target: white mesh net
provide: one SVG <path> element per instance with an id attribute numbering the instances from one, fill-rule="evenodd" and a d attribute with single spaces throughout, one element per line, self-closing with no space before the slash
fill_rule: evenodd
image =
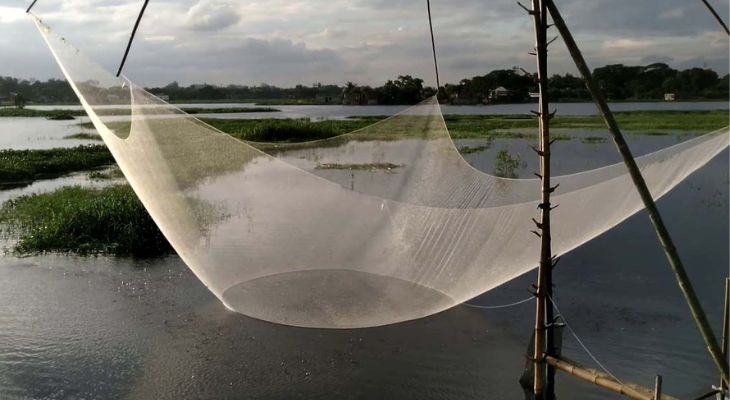
<path id="1" fill-rule="evenodd" d="M 173 247 L 195 274 L 229 309 L 267 321 L 307 327 L 348 328 L 383 325 L 427 316 L 452 307 L 521 275 L 538 265 L 538 240 L 531 232 L 541 187 L 536 179 L 505 179 L 482 173 L 465 162 L 452 142 L 435 97 L 397 115 L 352 133 L 314 142 L 279 145 L 245 143 L 220 132 L 126 81 L 117 79 L 89 60 L 40 22 L 36 22 L 57 61 L 132 187 Z M 623 163 L 581 173 L 553 178 L 560 186 L 552 201 L 561 206 L 553 211 L 553 245 L 555 254 L 562 254 L 601 234 L 643 208 Z M 696 138 L 636 159 L 654 196 L 658 198 L 729 145 L 727 129 Z M 113 124 L 105 122 L 102 110 L 109 104 L 129 105 L 130 114 Z M 307 152 L 306 158 L 286 157 L 294 152 Z"/>

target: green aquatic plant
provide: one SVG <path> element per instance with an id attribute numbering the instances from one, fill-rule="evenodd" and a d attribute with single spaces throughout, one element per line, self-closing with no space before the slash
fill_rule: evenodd
<path id="1" fill-rule="evenodd" d="M 102 254 L 144 256 L 155 256 L 172 252 L 170 246 L 130 187 L 126 185 L 118 185 L 100 189 L 84 188 L 77 186 L 65 187 L 50 193 L 28 195 L 7 201 L 0 208 L 0 223 L 6 236 L 13 236 L 18 239 L 16 251 L 22 254 L 50 251 L 57 252 L 71 252 L 81 254 Z"/>
<path id="2" fill-rule="evenodd" d="M 401 165 L 390 163 L 376 163 L 354 164 L 346 164 L 328 163 L 323 164 L 318 164 L 315 169 L 345 170 L 364 170 L 368 171 L 383 170 L 387 171 L 404 167 Z"/>
<path id="3" fill-rule="evenodd" d="M 591 144 L 595 144 L 604 143 L 608 141 L 608 139 L 604 137 L 593 136 L 589 136 L 587 137 L 581 137 L 580 140 L 582 143 Z"/>
<path id="4" fill-rule="evenodd" d="M 32 181 L 32 180 L 53 178 L 77 171 L 88 170 L 102 166 L 112 164 L 114 160 L 106 147 L 102 145 L 83 145 L 71 148 L 60 148 L 37 150 L 18 150 L 10 149 L 0 150 L 0 185 Z"/>
<path id="5" fill-rule="evenodd" d="M 96 181 L 109 180 L 120 179 L 124 178 L 124 174 L 122 172 L 118 167 L 115 167 L 110 169 L 104 170 L 97 170 L 93 171 L 88 174 L 88 179 Z"/>
<path id="6" fill-rule="evenodd" d="M 491 139 L 484 144 L 476 146 L 470 146 L 466 145 L 462 146 L 459 146 L 457 150 L 463 155 L 468 154 L 470 154 L 482 152 L 488 150 L 491 146 Z"/>
<path id="7" fill-rule="evenodd" d="M 514 179 L 518 177 L 517 171 L 526 167 L 527 164 L 518 156 L 512 156 L 508 151 L 503 149 L 498 152 L 495 161 L 494 172 L 496 176 Z"/>
<path id="8" fill-rule="evenodd" d="M 55 113 L 46 117 L 47 119 L 52 120 L 73 120 L 76 118 L 71 113 L 61 112 L 59 113 Z"/>
<path id="9" fill-rule="evenodd" d="M 100 135 L 96 133 L 87 133 L 82 132 L 78 133 L 64 136 L 63 139 L 76 140 L 92 140 L 101 141 L 102 139 Z"/>

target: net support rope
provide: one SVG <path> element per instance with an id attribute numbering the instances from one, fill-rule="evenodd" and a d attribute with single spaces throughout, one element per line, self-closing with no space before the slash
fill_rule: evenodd
<path id="1" fill-rule="evenodd" d="M 581 338 L 580 338 L 567 320 L 564 313 L 562 313 L 554 299 L 548 295 L 548 298 L 554 307 L 560 317 L 562 321 L 568 329 L 571 334 L 579 345 L 584 351 L 593 361 L 600 368 L 607 374 L 613 378 L 617 382 L 623 385 L 625 384 L 605 366 L 594 354 L 585 344 Z"/>
<path id="2" fill-rule="evenodd" d="M 485 309 L 499 309 L 512 307 L 526 303 L 532 300 L 534 300 L 534 296 L 530 296 L 530 297 L 517 301 L 510 303 L 499 305 L 481 305 L 469 303 L 463 303 L 463 305 L 474 308 Z"/>

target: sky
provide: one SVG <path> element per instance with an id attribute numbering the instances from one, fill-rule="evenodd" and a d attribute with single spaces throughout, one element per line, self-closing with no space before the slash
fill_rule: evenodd
<path id="1" fill-rule="evenodd" d="M 425 0 L 150 0 L 124 71 L 133 82 L 147 86 L 163 85 L 175 81 L 185 85 L 194 83 L 292 86 L 298 84 L 355 82 L 361 84 L 379 85 L 404 73 L 420 77 L 429 85 L 435 84 Z M 663 61 L 675 68 L 710 67 L 722 74 L 728 73 L 728 38 L 699 0 L 555 0 L 591 67 L 615 63 L 640 65 Z M 534 42 L 532 19 L 511 0 L 432 0 L 433 21 L 442 82 L 454 82 L 497 69 L 519 66 L 534 72 L 534 58 L 528 54 Z M 38 0 L 33 12 L 93 59 L 115 72 L 143 0 Z M 31 20 L 23 13 L 31 0 L 0 0 L 0 76 L 36 79 L 61 78 L 61 74 Z M 562 43 L 558 39 L 550 48 L 549 73 L 577 73 Z M 728 19 L 728 0 L 710 0 L 721 15 Z"/>

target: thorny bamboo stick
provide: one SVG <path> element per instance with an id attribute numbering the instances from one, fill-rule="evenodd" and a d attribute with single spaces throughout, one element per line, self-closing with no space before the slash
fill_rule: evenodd
<path id="1" fill-rule="evenodd" d="M 544 358 L 545 354 L 553 354 L 554 340 L 552 333 L 552 327 L 548 325 L 552 318 L 552 306 L 547 300 L 550 294 L 552 259 L 550 216 L 551 207 L 550 195 L 553 190 L 550 185 L 551 172 L 550 167 L 550 142 L 549 121 L 551 117 L 549 110 L 548 92 L 547 55 L 547 12 L 543 0 L 532 0 L 532 9 L 527 11 L 534 17 L 535 39 L 535 50 L 537 65 L 537 82 L 539 89 L 539 109 L 536 113 L 539 118 L 539 148 L 541 185 L 540 222 L 535 221 L 541 240 L 536 302 L 535 336 L 534 349 L 534 391 L 535 399 L 554 400 L 554 370 L 545 363 Z"/>
<path id="2" fill-rule="evenodd" d="M 728 383 L 728 362 L 723 357 L 720 347 L 699 301 L 676 248 L 664 223 L 652 196 L 628 146 L 608 105 L 593 77 L 577 45 L 558 10 L 553 0 L 544 0 L 551 15 L 554 24 L 559 31 L 575 63 L 583 78 L 585 84 L 597 105 L 600 112 L 629 171 L 630 175 L 647 211 L 683 294 L 706 345 L 725 382 Z"/>

